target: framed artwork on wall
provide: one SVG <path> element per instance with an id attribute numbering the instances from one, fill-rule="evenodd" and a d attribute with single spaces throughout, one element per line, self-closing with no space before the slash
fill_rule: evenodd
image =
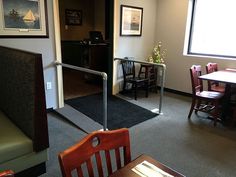
<path id="1" fill-rule="evenodd" d="M 82 10 L 66 9 L 65 12 L 65 24 L 68 25 L 82 25 Z"/>
<path id="2" fill-rule="evenodd" d="M 121 5 L 121 15 L 120 20 L 121 18 L 120 25 L 120 35 L 123 36 L 141 36 L 142 34 L 142 26 L 143 12 L 143 8 L 139 7 L 128 6 L 126 5 Z"/>
<path id="3" fill-rule="evenodd" d="M 11 37 L 15 38 L 19 37 L 26 38 L 44 37 L 47 38 L 48 36 L 47 12 L 47 9 L 46 0 L 0 0 L 0 37 L 7 37 L 7 38 Z"/>

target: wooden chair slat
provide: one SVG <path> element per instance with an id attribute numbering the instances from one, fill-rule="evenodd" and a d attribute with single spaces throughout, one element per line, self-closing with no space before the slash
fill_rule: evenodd
<path id="1" fill-rule="evenodd" d="M 80 177 L 84 177 L 81 166 L 80 166 L 76 168 L 78 176 Z"/>
<path id="2" fill-rule="evenodd" d="M 99 175 L 99 177 L 103 177 L 104 175 L 102 167 L 102 163 L 101 156 L 99 152 L 96 152 L 95 154 L 97 166 L 98 171 Z"/>
<path id="3" fill-rule="evenodd" d="M 120 169 L 121 168 L 121 164 L 120 153 L 119 148 L 116 148 L 115 150 L 116 160 L 117 168 Z"/>
<path id="4" fill-rule="evenodd" d="M 106 158 L 106 162 L 108 173 L 108 175 L 111 175 L 112 173 L 112 169 L 111 160 L 110 151 L 107 151 L 106 149 L 105 154 Z"/>
<path id="5" fill-rule="evenodd" d="M 90 177 L 94 177 L 93 167 L 92 162 L 90 157 L 89 160 L 86 161 L 87 168 L 89 176 Z"/>

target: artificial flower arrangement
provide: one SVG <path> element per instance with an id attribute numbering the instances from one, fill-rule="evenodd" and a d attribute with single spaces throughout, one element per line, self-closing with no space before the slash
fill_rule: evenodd
<path id="1" fill-rule="evenodd" d="M 164 59 L 166 56 L 166 51 L 168 50 L 164 49 L 165 50 L 161 51 L 162 43 L 160 42 L 158 42 L 158 45 L 157 45 L 153 48 L 152 55 L 149 56 L 147 60 L 148 62 L 157 63 L 163 64 L 164 63 Z"/>

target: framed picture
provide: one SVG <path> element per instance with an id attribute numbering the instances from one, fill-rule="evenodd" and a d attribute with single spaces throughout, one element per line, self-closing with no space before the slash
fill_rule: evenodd
<path id="1" fill-rule="evenodd" d="M 65 24 L 68 25 L 82 25 L 82 10 L 76 10 L 70 9 L 66 9 L 65 12 Z"/>
<path id="2" fill-rule="evenodd" d="M 123 36 L 141 36 L 142 32 L 142 26 L 143 12 L 143 8 L 130 6 L 122 5 L 121 6 L 121 14 L 120 31 L 120 35 Z"/>
<path id="3" fill-rule="evenodd" d="M 0 0 L 0 37 L 23 37 L 21 38 L 30 37 L 48 37 L 47 16 L 47 11 L 46 0 Z"/>

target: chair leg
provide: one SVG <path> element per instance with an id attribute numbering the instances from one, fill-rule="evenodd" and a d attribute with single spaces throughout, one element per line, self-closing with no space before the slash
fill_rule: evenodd
<path id="1" fill-rule="evenodd" d="M 127 90 L 126 89 L 126 81 L 124 79 L 123 87 L 123 91 Z"/>
<path id="2" fill-rule="evenodd" d="M 195 114 L 197 114 L 200 106 L 202 102 L 200 101 L 202 100 L 198 100 L 197 103 L 195 111 Z"/>
<path id="3" fill-rule="evenodd" d="M 192 102 L 191 107 L 189 113 L 188 118 L 189 120 L 191 116 L 194 109 L 196 103 L 196 99 L 192 99 Z"/>
<path id="4" fill-rule="evenodd" d="M 214 121 L 214 126 L 218 125 L 217 124 L 217 120 L 219 115 L 219 103 L 217 102 L 215 102 L 214 105 L 215 106 L 214 111 L 212 117 L 213 115 Z"/>
<path id="5" fill-rule="evenodd" d="M 137 100 L 137 83 L 135 83 L 135 87 L 134 91 L 135 93 L 134 92 L 135 96 L 135 100 Z"/>
<path id="6" fill-rule="evenodd" d="M 236 108 L 234 106 L 233 110 L 233 114 L 232 121 L 230 126 L 233 127 L 235 125 L 236 121 Z"/>
<path id="7" fill-rule="evenodd" d="M 149 88 L 148 84 L 149 85 L 147 80 L 146 85 L 146 97 L 148 97 Z"/>

